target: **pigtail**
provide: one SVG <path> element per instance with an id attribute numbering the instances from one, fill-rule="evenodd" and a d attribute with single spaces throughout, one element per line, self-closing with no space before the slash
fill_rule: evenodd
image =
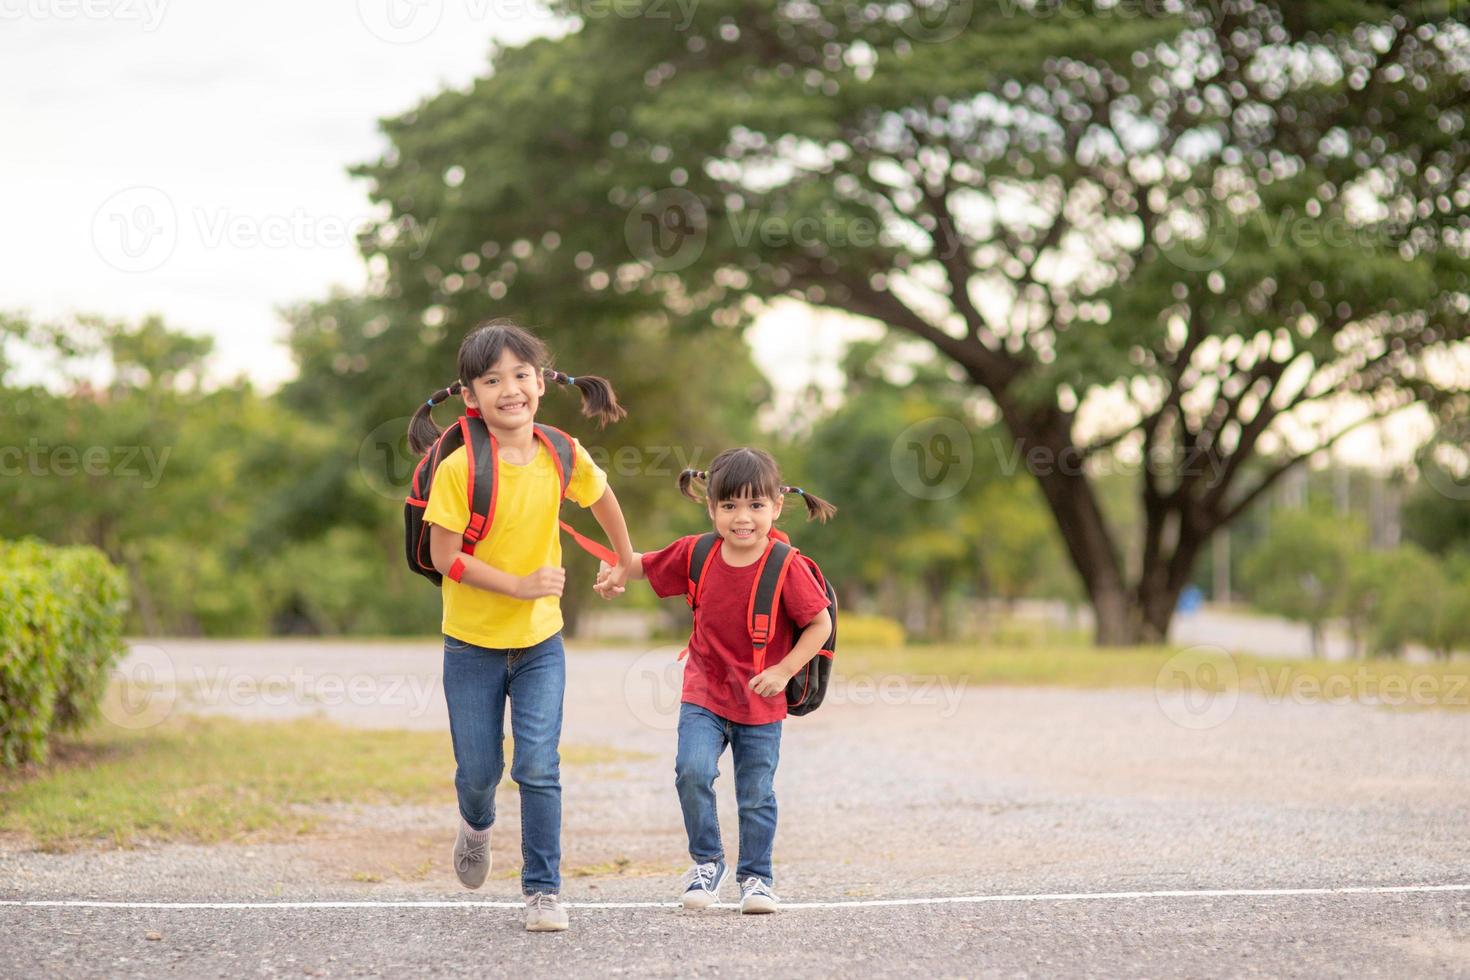
<path id="1" fill-rule="evenodd" d="M 572 385 L 581 392 L 583 415 L 597 419 L 602 427 L 620 420 L 628 414 L 619 404 L 610 382 L 600 376 L 572 376 L 547 367 L 544 374 L 548 381 L 563 385 Z"/>
<path id="2" fill-rule="evenodd" d="M 678 480 L 678 487 L 681 493 L 689 499 L 699 503 L 705 503 L 705 497 L 695 489 L 694 485 L 696 481 L 707 483 L 709 473 L 702 471 L 697 471 L 691 468 L 687 468 L 680 473 Z"/>
<path id="3" fill-rule="evenodd" d="M 411 452 L 416 455 L 421 455 L 427 451 L 441 435 L 441 431 L 433 420 L 431 412 L 432 407 L 459 393 L 462 387 L 460 381 L 456 381 L 449 386 L 433 393 L 426 402 L 420 405 L 411 418 L 408 429 L 408 441 Z"/>
<path id="4" fill-rule="evenodd" d="M 808 521 L 817 520 L 824 523 L 837 513 L 837 508 L 823 499 L 807 492 L 799 487 L 788 486 L 782 488 L 782 493 L 794 493 L 802 497 L 807 509 Z"/>

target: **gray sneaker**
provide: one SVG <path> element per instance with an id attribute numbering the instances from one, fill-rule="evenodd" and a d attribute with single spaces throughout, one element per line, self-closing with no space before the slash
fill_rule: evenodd
<path id="1" fill-rule="evenodd" d="M 468 826 L 462 818 L 453 851 L 453 863 L 459 879 L 466 888 L 477 889 L 483 884 L 490 870 L 492 861 L 490 851 L 488 830 L 482 840 L 472 840 L 467 836 Z"/>
<path id="2" fill-rule="evenodd" d="M 741 894 L 740 911 L 744 914 L 767 914 L 776 912 L 779 906 L 777 897 L 771 889 L 763 880 L 753 876 L 741 883 Z"/>
<path id="3" fill-rule="evenodd" d="M 556 894 L 538 892 L 526 896 L 526 930 L 531 932 L 554 931 L 568 930 L 569 920 L 567 912 Z"/>

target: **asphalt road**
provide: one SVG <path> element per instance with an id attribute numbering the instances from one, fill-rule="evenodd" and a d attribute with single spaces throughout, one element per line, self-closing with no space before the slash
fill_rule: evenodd
<path id="1" fill-rule="evenodd" d="M 944 976 L 1470 976 L 1470 890 L 1271 895 L 1175 895 L 1015 899 L 1036 895 L 1470 885 L 1470 714 L 1234 696 L 1157 696 L 1154 691 L 949 687 L 933 679 L 847 677 L 817 714 L 788 722 L 778 783 L 777 891 L 794 906 L 771 918 L 745 918 L 726 908 L 695 916 L 666 908 L 576 908 L 567 935 L 524 935 L 518 910 L 493 906 L 150 909 L 0 905 L 0 974 L 91 976 L 568 974 L 731 975 L 755 968 L 794 976 L 923 973 Z M 337 806 L 329 838 L 215 847 L 176 844 L 40 855 L 15 839 L 0 839 L 0 900 L 25 901 L 515 901 L 516 880 L 494 877 L 480 893 L 459 889 L 445 858 L 453 832 L 453 806 L 371 807 Z M 666 650 L 581 652 L 570 657 L 566 743 L 608 745 L 631 754 L 617 764 L 565 769 L 565 866 L 584 869 L 563 886 L 574 903 L 668 902 L 686 859 L 672 780 L 674 676 Z M 263 718 L 319 713 L 349 725 L 443 729 L 437 651 L 422 644 L 167 643 L 137 650 L 131 663 L 166 662 L 176 692 L 169 708 Z M 498 871 L 519 864 L 517 809 L 511 797 L 492 836 Z M 728 768 L 719 785 L 729 853 L 737 849 Z M 796 905 L 913 899 L 910 905 Z M 923 899 L 979 896 L 1006 900 L 924 903 Z M 352 880 L 366 866 L 382 881 Z"/>

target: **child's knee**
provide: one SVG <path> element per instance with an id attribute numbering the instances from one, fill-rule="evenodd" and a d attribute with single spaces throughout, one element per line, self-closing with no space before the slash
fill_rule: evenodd
<path id="1" fill-rule="evenodd" d="M 681 756 L 676 759 L 676 785 L 680 787 L 701 788 L 711 785 L 718 776 L 718 766 L 715 760 L 691 756 Z"/>
<path id="2" fill-rule="evenodd" d="M 554 745 L 535 750 L 523 751 L 518 745 L 511 767 L 511 777 L 520 786 L 544 787 L 559 785 L 559 754 Z"/>

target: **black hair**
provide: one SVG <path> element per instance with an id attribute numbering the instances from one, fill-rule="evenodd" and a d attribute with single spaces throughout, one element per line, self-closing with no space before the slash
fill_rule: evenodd
<path id="1" fill-rule="evenodd" d="M 466 335 L 457 353 L 459 379 L 432 394 L 414 413 L 409 426 L 409 443 L 412 453 L 423 454 L 442 434 L 431 417 L 432 407 L 461 392 L 464 387 L 493 368 L 507 350 L 525 362 L 543 371 L 547 381 L 576 387 L 581 393 L 583 415 L 597 419 L 602 426 L 626 417 L 626 411 L 620 406 L 610 383 L 599 376 L 572 376 L 551 367 L 551 354 L 542 340 L 512 320 L 502 318 L 488 321 Z"/>
<path id="2" fill-rule="evenodd" d="M 770 454 L 762 450 L 741 447 L 725 451 L 715 458 L 706 472 L 687 468 L 678 477 L 678 489 L 688 498 L 700 503 L 719 502 L 744 497 L 765 497 L 775 500 L 787 493 L 795 493 L 801 496 L 806 506 L 808 519 L 825 522 L 838 511 L 835 506 L 799 487 L 783 485 L 778 464 Z M 706 486 L 702 495 L 695 487 L 696 482 Z"/>

